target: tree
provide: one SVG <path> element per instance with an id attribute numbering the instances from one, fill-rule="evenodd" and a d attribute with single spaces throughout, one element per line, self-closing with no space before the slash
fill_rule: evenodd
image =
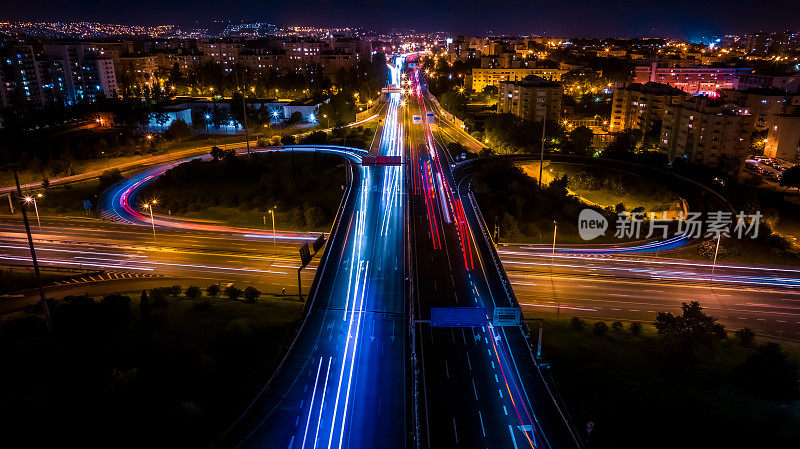
<path id="1" fill-rule="evenodd" d="M 752 346 L 755 341 L 755 332 L 747 326 L 743 328 L 738 330 L 734 333 L 737 339 L 742 346 Z"/>
<path id="2" fill-rule="evenodd" d="M 217 284 L 211 284 L 206 288 L 206 292 L 213 298 L 215 299 L 217 297 L 221 290 L 219 285 Z"/>
<path id="3" fill-rule="evenodd" d="M 780 182 L 780 186 L 790 188 L 797 188 L 800 193 L 800 165 L 796 165 L 785 170 L 781 176 Z"/>
<path id="4" fill-rule="evenodd" d="M 191 130 L 189 126 L 185 121 L 181 119 L 177 119 L 172 122 L 164 134 L 164 138 L 171 140 L 177 140 L 179 141 L 191 135 Z"/>
<path id="5" fill-rule="evenodd" d="M 179 285 L 174 285 L 169 288 L 169 290 L 171 295 L 175 297 L 179 296 L 182 290 L 182 287 Z"/>
<path id="6" fill-rule="evenodd" d="M 571 131 L 564 147 L 565 151 L 570 154 L 585 156 L 590 154 L 590 152 L 593 140 L 593 134 L 592 130 L 584 126 L 580 126 Z"/>
<path id="7" fill-rule="evenodd" d="M 209 153 L 213 159 L 215 161 L 219 161 L 223 157 L 225 153 L 222 149 L 217 146 L 212 146 L 212 147 Z"/>
<path id="8" fill-rule="evenodd" d="M 159 126 L 162 134 L 164 130 L 164 126 L 170 119 L 169 114 L 165 112 L 155 112 L 151 114 L 152 120 L 156 122 Z"/>
<path id="9" fill-rule="evenodd" d="M 148 327 L 150 323 L 150 313 L 151 309 L 150 307 L 148 295 L 146 290 L 142 290 L 140 298 L 140 318 L 144 326 Z"/>
<path id="10" fill-rule="evenodd" d="M 261 292 L 255 288 L 251 286 L 245 289 L 243 293 L 244 296 L 246 301 L 251 303 L 256 301 L 256 300 L 261 294 Z"/>
<path id="11" fill-rule="evenodd" d="M 201 292 L 200 287 L 196 286 L 190 286 L 185 290 L 185 294 L 188 298 L 193 299 L 194 299 L 198 298 L 201 294 Z"/>
<path id="12" fill-rule="evenodd" d="M 689 303 L 683 303 L 681 307 L 682 313 L 676 316 L 669 312 L 658 312 L 655 323 L 664 351 L 669 355 L 687 362 L 692 363 L 710 356 L 714 354 L 714 343 L 726 337 L 724 326 L 716 322 L 715 318 L 703 312 L 699 302 L 693 301 Z"/>
<path id="13" fill-rule="evenodd" d="M 242 290 L 232 285 L 225 289 L 225 293 L 228 297 L 231 300 L 235 300 L 239 299 L 242 295 Z"/>
<path id="14" fill-rule="evenodd" d="M 571 320 L 571 326 L 575 329 L 580 330 L 584 328 L 586 324 L 585 321 L 577 317 L 572 317 Z"/>
<path id="15" fill-rule="evenodd" d="M 629 329 L 632 335 L 637 336 L 641 334 L 642 327 L 641 323 L 637 322 L 631 322 L 629 326 Z"/>
<path id="16" fill-rule="evenodd" d="M 301 122 L 303 118 L 301 112 L 297 111 L 296 111 L 291 114 L 291 115 L 287 121 L 287 124 L 294 125 L 292 124 L 297 124 Z"/>
<path id="17" fill-rule="evenodd" d="M 604 336 L 607 334 L 608 330 L 608 325 L 603 321 L 599 321 L 594 323 L 592 330 L 593 333 L 598 336 Z"/>
<path id="18" fill-rule="evenodd" d="M 636 149 L 642 138 L 642 134 L 640 130 L 634 129 L 630 129 L 617 134 L 613 141 L 609 144 L 603 153 L 603 156 L 616 159 L 629 159 Z"/>
<path id="19" fill-rule="evenodd" d="M 295 137 L 292 135 L 285 135 L 281 137 L 281 144 L 284 145 L 294 145 L 295 143 Z"/>
<path id="20" fill-rule="evenodd" d="M 619 321 L 614 321 L 611 326 L 612 330 L 616 333 L 618 333 L 622 331 L 623 327 L 623 323 Z"/>

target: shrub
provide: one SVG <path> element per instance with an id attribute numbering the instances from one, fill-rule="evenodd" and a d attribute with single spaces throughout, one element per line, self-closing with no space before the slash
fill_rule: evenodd
<path id="1" fill-rule="evenodd" d="M 179 296 L 182 290 L 182 287 L 179 285 L 174 285 L 169 288 L 169 290 L 170 294 L 175 297 Z"/>
<path id="2" fill-rule="evenodd" d="M 735 331 L 735 336 L 739 342 L 743 346 L 748 346 L 748 347 L 753 345 L 755 341 L 755 335 L 754 331 L 747 327 L 742 328 L 742 329 Z"/>
<path id="3" fill-rule="evenodd" d="M 257 298 L 261 295 L 260 291 L 253 287 L 248 287 L 244 290 L 243 294 L 245 298 L 246 302 L 251 302 L 249 303 L 255 302 Z"/>
<path id="4" fill-rule="evenodd" d="M 292 135 L 286 135 L 281 137 L 281 144 L 284 145 L 291 145 L 295 144 L 295 137 Z"/>
<path id="5" fill-rule="evenodd" d="M 193 299 L 194 299 L 198 298 L 201 294 L 201 292 L 200 287 L 196 286 L 191 286 L 186 289 L 185 294 L 188 298 Z"/>
<path id="6" fill-rule="evenodd" d="M 595 335 L 600 336 L 604 336 L 607 334 L 608 330 L 608 325 L 603 321 L 599 321 L 595 323 L 594 324 L 592 330 Z"/>
<path id="7" fill-rule="evenodd" d="M 629 324 L 629 329 L 631 333 L 631 334 L 637 336 L 641 334 L 642 327 L 641 323 L 637 322 L 633 322 Z"/>
<path id="8" fill-rule="evenodd" d="M 572 317 L 571 322 L 571 326 L 575 329 L 580 330 L 584 328 L 586 324 L 585 321 L 577 317 Z"/>
<path id="9" fill-rule="evenodd" d="M 225 293 L 228 297 L 231 300 L 235 300 L 239 299 L 242 295 L 242 290 L 234 286 L 230 286 L 225 289 Z"/>
<path id="10" fill-rule="evenodd" d="M 617 333 L 622 331 L 623 327 L 623 323 L 619 321 L 614 321 L 611 326 L 612 330 Z"/>
<path id="11" fill-rule="evenodd" d="M 206 291 L 212 298 L 216 298 L 219 294 L 221 289 L 219 285 L 217 284 L 211 284 L 213 285 L 209 285 L 206 289 Z"/>

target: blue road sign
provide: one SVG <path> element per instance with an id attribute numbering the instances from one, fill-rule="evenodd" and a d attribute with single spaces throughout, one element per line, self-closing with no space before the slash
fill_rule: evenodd
<path id="1" fill-rule="evenodd" d="M 431 308 L 431 327 L 478 327 L 486 325 L 488 321 L 485 308 L 477 307 L 454 307 L 450 308 Z"/>

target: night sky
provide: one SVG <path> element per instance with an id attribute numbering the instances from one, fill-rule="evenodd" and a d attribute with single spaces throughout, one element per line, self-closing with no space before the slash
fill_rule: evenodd
<path id="1" fill-rule="evenodd" d="M 280 24 L 329 26 L 360 25 L 383 31 L 392 27 L 413 28 L 420 31 L 445 31 L 453 33 L 482 34 L 487 32 L 568 36 L 661 36 L 698 38 L 718 34 L 751 32 L 761 30 L 780 31 L 785 30 L 800 31 L 800 9 L 798 0 L 716 0 L 654 0 L 650 2 L 570 0 L 532 1 L 443 0 L 439 1 L 404 0 L 400 1 L 314 0 L 283 1 L 257 0 L 132 0 L 9 0 L 4 2 L 0 18 L 15 20 L 48 21 L 96 21 L 126 24 L 152 24 L 175 23 L 187 28 L 196 20 L 265 21 Z"/>

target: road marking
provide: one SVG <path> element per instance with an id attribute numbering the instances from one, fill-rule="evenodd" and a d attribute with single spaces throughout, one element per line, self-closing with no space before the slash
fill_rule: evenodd
<path id="1" fill-rule="evenodd" d="M 478 400 L 477 391 L 475 382 L 474 378 L 472 378 L 472 382 L 474 394 L 476 401 Z"/>
<path id="2" fill-rule="evenodd" d="M 482 434 L 484 438 L 486 437 L 484 423 L 482 418 L 482 414 L 479 409 L 478 413 L 479 413 L 480 424 L 481 423 Z"/>
<path id="3" fill-rule="evenodd" d="M 511 425 L 508 425 L 509 430 L 513 444 L 515 449 L 519 449 L 518 448 L 514 435 L 513 429 Z"/>
<path id="4" fill-rule="evenodd" d="M 454 432 L 455 440 L 456 444 L 458 444 L 458 438 L 456 425 L 455 418 L 452 419 Z"/>
<path id="5" fill-rule="evenodd" d="M 507 409 L 505 405 L 503 405 L 503 410 L 505 415 L 506 415 L 507 417 L 508 413 Z"/>

